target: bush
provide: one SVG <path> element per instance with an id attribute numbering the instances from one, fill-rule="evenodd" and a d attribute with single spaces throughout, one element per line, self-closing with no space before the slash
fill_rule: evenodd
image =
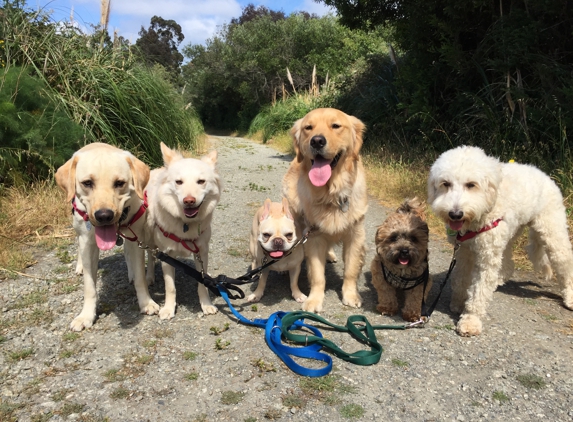
<path id="1" fill-rule="evenodd" d="M 16 183 L 20 180 L 27 181 L 46 178 L 52 169 L 64 163 L 78 147 L 83 140 L 84 130 L 71 120 L 63 109 L 55 104 L 50 97 L 49 91 L 44 82 L 32 76 L 25 70 L 19 67 L 13 67 L 7 70 L 0 70 L 0 183 L 11 185 Z"/>

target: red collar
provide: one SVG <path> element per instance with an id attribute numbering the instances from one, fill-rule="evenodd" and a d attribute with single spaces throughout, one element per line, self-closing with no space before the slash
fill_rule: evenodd
<path id="1" fill-rule="evenodd" d="M 199 252 L 199 248 L 195 242 L 196 239 L 182 239 L 171 233 L 167 232 L 162 228 L 158 225 L 156 223 L 156 225 L 165 237 L 166 237 L 176 242 L 181 244 L 184 248 L 188 250 L 194 254 L 198 254 Z M 193 246 L 193 248 L 192 248 L 185 242 L 191 242 Z"/>
<path id="2" fill-rule="evenodd" d="M 87 222 L 89 219 L 89 218 L 88 214 L 84 211 L 79 209 L 76 204 L 75 201 L 76 197 L 75 196 L 72 200 L 72 215 L 75 211 L 76 212 L 83 218 L 83 220 Z"/>
<path id="3" fill-rule="evenodd" d="M 481 228 L 480 230 L 476 231 L 470 231 L 466 232 L 462 237 L 459 233 L 456 238 L 458 242 L 463 242 L 465 241 L 473 238 L 479 234 L 492 229 L 498 226 L 499 224 L 503 219 L 504 218 L 499 218 L 491 223 L 490 225 L 487 225 Z"/>
<path id="4" fill-rule="evenodd" d="M 118 226 L 118 232 L 117 230 L 118 235 L 124 238 L 129 241 L 136 241 L 139 239 L 135 233 L 130 227 L 141 218 L 145 213 L 148 207 L 147 193 L 145 190 L 144 195 L 144 200 L 141 205 L 137 212 L 127 224 L 123 224 Z M 127 229 L 131 232 L 132 236 L 130 237 L 126 236 L 121 230 L 123 229 Z"/>

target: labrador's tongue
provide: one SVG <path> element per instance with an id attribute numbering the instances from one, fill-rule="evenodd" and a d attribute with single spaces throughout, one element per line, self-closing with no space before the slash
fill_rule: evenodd
<path id="1" fill-rule="evenodd" d="M 454 220 L 449 220 L 449 225 L 451 229 L 457 231 L 461 230 L 461 229 L 463 225 L 463 221 L 459 220 L 453 221 Z"/>
<path id="2" fill-rule="evenodd" d="M 323 186 L 327 183 L 331 176 L 331 169 L 330 164 L 331 160 L 327 160 L 322 157 L 317 156 L 314 161 L 311 169 L 309 172 L 309 178 L 312 184 L 318 187 Z"/>
<path id="3" fill-rule="evenodd" d="M 273 251 L 268 254 L 273 258 L 281 258 L 283 256 L 284 252 L 282 251 Z"/>
<path id="4" fill-rule="evenodd" d="M 114 247 L 117 239 L 116 228 L 114 224 L 103 226 L 96 226 L 95 229 L 96 242 L 99 249 L 102 250 L 108 250 Z"/>

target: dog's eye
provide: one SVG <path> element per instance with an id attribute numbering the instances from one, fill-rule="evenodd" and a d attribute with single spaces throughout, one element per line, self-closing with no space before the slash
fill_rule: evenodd
<path id="1" fill-rule="evenodd" d="M 389 237 L 390 242 L 396 242 L 398 238 L 398 235 L 396 234 L 394 234 Z"/>
<path id="2" fill-rule="evenodd" d="M 201 185 L 205 184 L 205 180 L 203 179 L 199 179 L 197 182 L 197 184 Z"/>
<path id="3" fill-rule="evenodd" d="M 87 180 L 82 182 L 81 183 L 85 189 L 89 189 L 93 188 L 93 181 L 89 180 Z"/>
<path id="4" fill-rule="evenodd" d="M 341 127 L 341 125 L 337 123 L 333 123 L 331 127 L 334 129 L 337 129 Z"/>
<path id="5" fill-rule="evenodd" d="M 306 125 L 304 128 L 304 130 L 310 131 L 313 128 L 312 125 Z"/>
<path id="6" fill-rule="evenodd" d="M 410 241 L 413 243 L 418 243 L 418 238 L 414 236 L 410 236 Z"/>
<path id="7" fill-rule="evenodd" d="M 285 238 L 286 237 L 288 241 L 291 241 L 293 237 L 293 233 L 292 232 L 290 233 L 285 234 Z"/>
<path id="8" fill-rule="evenodd" d="M 451 183 L 447 181 L 443 181 L 445 182 L 442 182 L 442 186 L 446 188 L 447 188 L 451 187 Z"/>
<path id="9" fill-rule="evenodd" d="M 268 241 L 268 240 L 271 236 L 271 234 L 265 233 L 263 233 L 263 238 L 265 242 Z"/>
<path id="10" fill-rule="evenodd" d="M 125 181 L 116 181 L 114 184 L 114 188 L 116 188 L 120 189 L 124 187 L 126 183 Z"/>
<path id="11" fill-rule="evenodd" d="M 183 181 L 181 180 L 177 180 L 174 182 L 178 185 L 182 185 L 183 183 Z"/>
<path id="12" fill-rule="evenodd" d="M 470 183 L 466 183 L 466 185 L 465 185 L 467 189 L 471 189 L 475 187 L 477 185 L 473 182 L 468 182 Z"/>

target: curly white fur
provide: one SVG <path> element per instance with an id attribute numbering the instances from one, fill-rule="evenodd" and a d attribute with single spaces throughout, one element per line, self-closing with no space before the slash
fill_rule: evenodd
<path id="1" fill-rule="evenodd" d="M 431 167 L 428 183 L 428 200 L 433 210 L 449 227 L 463 235 L 469 231 L 477 231 L 501 218 L 498 226 L 461 243 L 457 256 L 457 264 L 452 274 L 452 297 L 450 307 L 452 311 L 462 313 L 456 328 L 461 335 L 479 335 L 482 330 L 481 316 L 485 315 L 487 303 L 492 297 L 497 286 L 504 283 L 513 274 L 512 245 L 525 226 L 529 226 L 529 239 L 528 254 L 536 269 L 542 271 L 547 278 L 551 278 L 553 269 L 561 286 L 565 306 L 573 311 L 573 251 L 569 240 L 565 208 L 560 190 L 546 174 L 533 166 L 513 163 L 502 163 L 495 158 L 486 155 L 481 148 L 464 146 L 444 152 Z"/>

